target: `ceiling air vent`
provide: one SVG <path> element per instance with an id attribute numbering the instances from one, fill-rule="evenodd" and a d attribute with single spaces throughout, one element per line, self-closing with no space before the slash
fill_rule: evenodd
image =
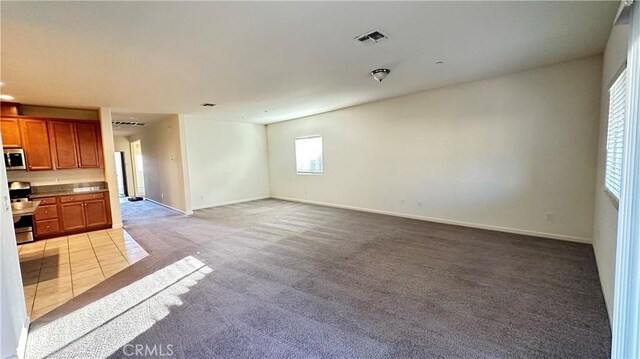
<path id="1" fill-rule="evenodd" d="M 370 32 L 360 35 L 355 38 L 360 43 L 369 45 L 370 44 L 374 44 L 385 40 L 389 37 L 380 30 L 375 30 Z"/>
<path id="2" fill-rule="evenodd" d="M 145 126 L 146 124 L 147 123 L 141 122 L 122 121 L 112 121 L 112 125 L 123 126 Z"/>

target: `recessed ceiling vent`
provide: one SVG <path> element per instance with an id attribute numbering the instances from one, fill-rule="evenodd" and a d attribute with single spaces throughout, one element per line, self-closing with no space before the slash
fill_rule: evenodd
<path id="1" fill-rule="evenodd" d="M 373 30 L 373 31 L 357 36 L 355 39 L 359 42 L 366 45 L 376 44 L 377 43 L 385 40 L 389 37 L 380 30 Z"/>
<path id="2" fill-rule="evenodd" d="M 147 123 L 141 122 L 122 121 L 112 121 L 112 125 L 123 126 L 145 126 L 146 124 Z"/>

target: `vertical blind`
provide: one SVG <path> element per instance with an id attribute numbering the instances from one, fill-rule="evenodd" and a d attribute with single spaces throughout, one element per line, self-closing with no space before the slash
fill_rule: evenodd
<path id="1" fill-rule="evenodd" d="M 616 199 L 620 199 L 623 156 L 624 127 L 626 111 L 626 68 L 614 82 L 609 91 L 609 110 L 606 155 L 605 187 Z"/>

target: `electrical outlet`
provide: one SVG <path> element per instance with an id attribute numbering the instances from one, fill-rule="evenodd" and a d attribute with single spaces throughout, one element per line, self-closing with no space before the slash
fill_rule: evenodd
<path id="1" fill-rule="evenodd" d="M 417 201 L 417 205 L 420 206 L 422 206 L 422 202 L 421 201 Z"/>
<path id="2" fill-rule="evenodd" d="M 161 193 L 161 198 L 164 199 L 164 195 L 165 194 Z"/>
<path id="3" fill-rule="evenodd" d="M 405 204 L 405 200 L 403 199 L 400 200 L 401 205 L 404 205 Z"/>
<path id="4" fill-rule="evenodd" d="M 552 221 L 553 219 L 553 213 L 551 212 L 546 212 L 545 217 L 546 221 Z"/>

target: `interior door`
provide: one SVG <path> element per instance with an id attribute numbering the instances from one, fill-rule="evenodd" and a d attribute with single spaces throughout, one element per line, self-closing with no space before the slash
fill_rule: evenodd
<path id="1" fill-rule="evenodd" d="M 124 166 L 124 151 L 118 151 L 114 153 L 116 170 L 116 174 L 118 187 L 118 192 L 120 197 L 124 197 L 128 195 L 127 193 L 126 178 Z"/>

